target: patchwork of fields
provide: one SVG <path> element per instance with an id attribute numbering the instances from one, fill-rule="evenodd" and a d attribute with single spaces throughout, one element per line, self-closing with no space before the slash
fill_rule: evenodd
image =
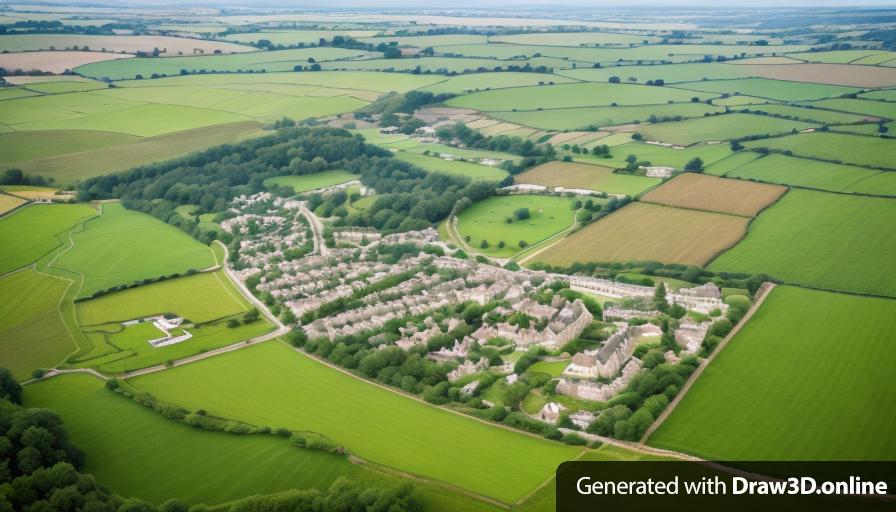
<path id="1" fill-rule="evenodd" d="M 531 184 L 552 187 L 560 187 L 592 190 L 634 196 L 659 183 L 660 179 L 613 173 L 611 169 L 606 167 L 576 163 L 556 162 L 550 162 L 534 168 L 516 177 L 515 182 L 522 184 Z"/>

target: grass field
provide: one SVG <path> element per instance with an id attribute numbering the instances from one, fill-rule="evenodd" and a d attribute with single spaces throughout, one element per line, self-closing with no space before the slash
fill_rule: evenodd
<path id="1" fill-rule="evenodd" d="M 865 117 L 882 118 L 887 118 L 891 119 L 896 118 L 896 103 L 890 102 L 859 99 L 836 98 L 802 103 L 803 105 L 840 111 L 861 114 Z"/>
<path id="2" fill-rule="evenodd" d="M 140 140 L 138 136 L 116 133 L 81 130 L 49 130 L 41 132 L 9 132 L 0 134 L 0 162 L 6 164 L 78 152 L 95 150 L 133 142 Z"/>
<path id="3" fill-rule="evenodd" d="M 281 186 L 290 186 L 297 193 L 318 189 L 335 185 L 358 179 L 359 176 L 343 170 L 330 170 L 326 171 L 304 175 L 297 175 L 277 176 L 264 180 L 264 186 L 276 185 Z"/>
<path id="4" fill-rule="evenodd" d="M 638 194 L 660 183 L 661 179 L 647 177 L 613 173 L 611 168 L 579 163 L 555 162 L 546 163 L 525 172 L 515 177 L 515 184 L 532 184 L 552 187 L 579 188 L 633 196 Z"/>
<path id="5" fill-rule="evenodd" d="M 585 83 L 564 84 L 514 88 L 506 90 L 484 91 L 457 97 L 445 102 L 450 106 L 472 108 L 483 111 L 503 111 L 549 109 L 591 106 L 608 106 L 614 103 L 621 105 L 638 105 L 666 103 L 670 101 L 681 102 L 689 102 L 694 96 L 703 99 L 714 95 L 663 87 L 589 82 Z"/>
<path id="6" fill-rule="evenodd" d="M 669 263 L 704 265 L 720 252 L 733 245 L 745 234 L 748 222 L 747 218 L 723 214 L 695 211 L 643 203 L 633 203 L 574 233 L 535 256 L 535 261 L 560 266 L 568 266 L 577 262 L 617 262 L 654 260 Z"/>
<path id="7" fill-rule="evenodd" d="M 684 173 L 652 190 L 641 198 L 642 201 L 664 205 L 752 217 L 776 201 L 786 191 L 786 187 L 721 178 L 695 173 Z"/>
<path id="8" fill-rule="evenodd" d="M 274 45 L 296 45 L 301 43 L 308 44 L 318 44 L 321 38 L 331 42 L 336 35 L 349 36 L 355 39 L 375 35 L 377 31 L 363 30 L 273 30 L 257 32 L 245 32 L 225 35 L 220 39 L 241 43 L 249 43 L 254 44 L 261 40 L 268 40 Z"/>
<path id="9" fill-rule="evenodd" d="M 249 304 L 238 292 L 225 274 L 219 270 L 159 282 L 105 295 L 96 299 L 80 302 L 76 305 L 79 322 L 82 326 L 96 325 L 129 320 L 167 313 L 173 313 L 195 322 L 204 322 L 240 313 L 249 309 Z"/>
<path id="10" fill-rule="evenodd" d="M 762 213 L 751 226 L 749 233 L 743 241 L 714 261 L 709 268 L 713 270 L 744 272 L 763 272 L 787 282 L 837 290 L 896 296 L 896 269 L 888 263 L 896 250 L 896 202 L 890 199 L 862 197 L 802 190 L 792 190 L 773 207 Z"/>
<path id="11" fill-rule="evenodd" d="M 721 176 L 738 169 L 763 156 L 755 152 L 741 151 L 742 152 L 732 153 L 728 156 L 705 167 L 704 173 L 711 175 Z"/>
<path id="12" fill-rule="evenodd" d="M 896 405 L 893 399 L 896 383 L 892 370 L 896 357 L 890 334 L 896 329 L 896 301 L 823 292 L 785 286 L 775 289 L 755 315 L 703 373 L 675 410 L 649 440 L 649 445 L 688 452 L 714 460 L 893 460 L 896 456 Z M 810 418 L 817 428 L 806 428 L 806 418 Z"/>
<path id="13" fill-rule="evenodd" d="M 624 45 L 660 42 L 660 38 L 653 36 L 645 36 L 637 34 L 631 34 L 600 32 L 548 32 L 546 33 L 534 33 L 492 36 L 489 40 L 493 42 L 528 45 L 570 46 L 575 47 L 583 45 Z"/>
<path id="14" fill-rule="evenodd" d="M 34 369 L 54 367 L 76 348 L 60 314 L 59 305 L 68 283 L 63 280 L 41 274 L 30 268 L 0 278 L 0 358 L 18 380 L 28 378 Z"/>
<path id="15" fill-rule="evenodd" d="M 658 67 L 654 65 L 634 65 L 621 68 L 609 66 L 600 68 L 583 68 L 559 70 L 557 74 L 580 80 L 588 81 L 607 82 L 611 76 L 617 76 L 624 81 L 644 83 L 649 80 L 663 79 L 667 84 L 700 80 L 734 79 L 750 76 L 750 71 L 742 66 L 737 66 L 721 63 L 681 63 Z"/>
<path id="16" fill-rule="evenodd" d="M 83 231 L 73 235 L 74 246 L 56 260 L 55 265 L 84 275 L 84 281 L 78 297 L 88 297 L 97 291 L 150 278 L 185 272 L 190 269 L 199 270 L 216 264 L 212 251 L 178 229 L 146 214 L 126 209 L 118 203 L 104 204 L 101 216 L 86 223 Z"/>
<path id="17" fill-rule="evenodd" d="M 105 49 L 105 51 L 134 53 L 138 51 L 151 52 L 156 48 L 163 52 L 162 56 L 178 55 L 180 53 L 190 54 L 196 49 L 211 53 L 216 50 L 226 53 L 237 52 L 253 52 L 256 48 L 225 42 L 210 41 L 162 36 L 100 35 L 90 35 L 68 34 L 63 35 L 49 34 L 16 34 L 0 36 L 0 51 L 16 52 L 53 49 L 58 50 L 88 47 L 93 50 Z"/>
<path id="18" fill-rule="evenodd" d="M 574 222 L 574 213 L 571 199 L 556 196 L 522 195 L 493 196 L 473 204 L 462 212 L 458 217 L 457 229 L 461 236 L 470 238 L 467 244 L 486 255 L 509 258 L 521 250 L 519 241 L 525 241 L 527 246 L 535 244 L 572 226 Z M 517 221 L 514 212 L 522 208 L 529 208 L 531 218 Z M 489 248 L 480 248 L 483 240 L 489 243 Z M 505 222 L 508 218 L 514 220 L 510 223 Z M 498 246 L 503 240 L 505 247 Z"/>
<path id="19" fill-rule="evenodd" d="M 529 367 L 527 371 L 537 373 L 539 372 L 548 374 L 552 377 L 559 377 L 565 368 L 570 365 L 570 360 L 562 360 L 560 361 L 554 361 L 550 362 L 546 361 L 539 361 Z"/>
<path id="20" fill-rule="evenodd" d="M 726 176 L 837 192 L 849 192 L 876 195 L 896 196 L 896 173 L 889 171 L 881 171 L 808 159 L 775 154 L 768 155 L 727 171 Z M 756 153 L 740 153 L 748 155 Z"/>
<path id="21" fill-rule="evenodd" d="M 450 77 L 441 82 L 422 88 L 435 94 L 449 93 L 458 94 L 466 92 L 493 89 L 498 89 L 556 83 L 564 83 L 573 82 L 570 78 L 549 74 L 516 72 L 512 73 L 501 72 L 479 73 Z"/>
<path id="22" fill-rule="evenodd" d="M 875 137 L 826 132 L 813 132 L 777 138 L 745 142 L 745 146 L 751 148 L 767 148 L 775 150 L 790 150 L 794 155 L 832 160 L 839 160 L 843 163 L 876 166 L 892 169 L 896 169 L 896 165 L 893 161 L 892 156 L 896 150 L 896 141 Z"/>
<path id="23" fill-rule="evenodd" d="M 500 181 L 507 176 L 507 172 L 496 167 L 482 165 L 456 160 L 448 160 L 438 157 L 403 151 L 398 151 L 393 154 L 394 158 L 416 165 L 429 172 L 437 172 L 456 175 L 466 176 L 476 180 Z"/>
<path id="24" fill-rule="evenodd" d="M 635 155 L 639 161 L 647 161 L 656 166 L 670 166 L 680 171 L 691 159 L 699 157 L 707 166 L 732 154 L 728 144 L 699 144 L 682 149 L 675 149 L 658 145 L 635 142 L 631 142 L 611 148 L 612 157 L 608 159 L 581 155 L 573 155 L 574 160 L 591 161 L 596 164 L 617 168 L 626 167 L 626 159 L 628 155 Z"/>
<path id="25" fill-rule="evenodd" d="M 675 122 L 659 123 L 639 127 L 638 131 L 648 140 L 665 142 L 682 145 L 689 145 L 703 141 L 720 141 L 733 139 L 751 135 L 778 134 L 807 129 L 817 125 L 784 119 L 747 114 L 734 113 L 732 114 L 704 117 Z"/>
<path id="26" fill-rule="evenodd" d="M 25 387 L 25 406 L 51 408 L 59 413 L 74 443 L 88 455 L 84 471 L 95 475 L 100 483 L 123 495 L 137 497 L 158 504 L 170 498 L 177 498 L 188 504 L 215 504 L 255 494 L 273 493 L 293 488 L 327 488 L 337 477 L 354 475 L 363 470 L 341 457 L 318 451 L 292 447 L 288 440 L 269 435 L 237 435 L 198 429 L 165 418 L 154 411 L 105 389 L 102 381 L 90 375 L 65 375 Z M 196 475 L 202 475 L 202 485 L 196 484 Z"/>
<path id="27" fill-rule="evenodd" d="M 779 80 L 774 80 L 763 78 L 745 78 L 741 79 L 692 82 L 676 84 L 676 87 L 697 91 L 718 93 L 739 94 L 785 101 L 808 100 L 835 97 L 845 94 L 856 93 L 862 89 L 841 86 Z"/>
<path id="28" fill-rule="evenodd" d="M 722 112 L 722 108 L 702 103 L 680 103 L 647 105 L 564 108 L 537 110 L 491 112 L 490 116 L 508 121 L 538 128 L 555 130 L 578 129 L 593 126 L 599 127 L 639 122 L 647 122 L 651 116 L 664 117 L 701 117 L 706 113 Z"/>
<path id="29" fill-rule="evenodd" d="M 550 477 L 558 463 L 577 456 L 579 449 L 495 427 L 402 396 L 345 375 L 303 355 L 278 342 L 269 342 L 203 361 L 131 380 L 132 385 L 159 398 L 192 408 L 202 407 L 210 413 L 254 423 L 321 432 L 362 458 L 412 473 L 444 481 L 507 502 L 519 499 Z M 358 425 L 363 425 L 364 436 L 358 435 Z"/>
<path id="30" fill-rule="evenodd" d="M 42 204 L 28 206 L 0 219 L 0 240 L 5 248 L 0 253 L 0 275 L 29 264 L 63 243 L 57 236 L 70 229 L 80 222 L 97 213 L 94 209 L 84 204 L 70 205 L 49 205 Z"/>
<path id="31" fill-rule="evenodd" d="M 741 107 L 753 111 L 764 112 L 781 116 L 790 116 L 803 121 L 830 124 L 843 124 L 859 122 L 868 119 L 870 116 L 852 114 L 848 113 L 829 110 L 825 110 L 821 108 L 808 108 L 789 105 L 773 104 L 764 104 L 762 105 L 752 105 Z M 821 102 L 817 102 L 819 107 L 824 107 L 824 102 L 829 101 L 841 101 L 839 100 L 824 100 Z"/>
<path id="32" fill-rule="evenodd" d="M 116 83 L 123 87 L 150 87 L 175 85 L 190 86 L 227 86 L 268 84 L 311 85 L 330 88 L 344 88 L 349 84 L 363 84 L 363 90 L 382 92 L 404 92 L 445 80 L 442 76 L 385 73 L 364 71 L 350 72 L 332 72 L 322 71 L 310 73 L 298 73 L 290 72 L 278 73 L 228 74 L 206 74 L 169 77 L 150 80 L 129 80 Z"/>

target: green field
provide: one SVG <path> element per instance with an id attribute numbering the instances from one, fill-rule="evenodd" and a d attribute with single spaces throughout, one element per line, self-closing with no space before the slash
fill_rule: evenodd
<path id="1" fill-rule="evenodd" d="M 239 435 L 207 431 L 166 419 L 154 411 L 105 389 L 102 381 L 90 375 L 66 375 L 28 386 L 25 390 L 25 405 L 29 407 L 47 407 L 58 412 L 74 443 L 87 454 L 85 472 L 95 475 L 100 483 L 125 496 L 133 496 L 158 504 L 175 497 L 188 504 L 225 502 L 249 495 L 272 493 L 294 488 L 327 488 L 337 477 L 354 475 L 363 470 L 340 457 L 317 451 L 292 447 L 288 440 L 269 435 Z M 203 480 L 200 486 L 196 479 L 200 474 Z"/>
<path id="2" fill-rule="evenodd" d="M 574 81 L 569 78 L 551 74 L 516 72 L 511 73 L 503 72 L 492 72 L 488 73 L 479 73 L 450 77 L 441 82 L 423 88 L 422 90 L 438 94 L 447 93 L 458 94 L 466 92 L 493 89 L 498 89 L 556 83 L 566 83 Z"/>
<path id="3" fill-rule="evenodd" d="M 747 236 L 735 247 L 720 256 L 708 267 L 712 270 L 758 273 L 766 273 L 786 282 L 830 289 L 892 296 L 896 295 L 896 268 L 887 263 L 896 252 L 896 202 L 890 199 L 861 197 L 802 190 L 791 190 L 771 208 L 764 211 L 751 225 Z"/>
<path id="4" fill-rule="evenodd" d="M 476 180 L 481 180 L 500 181 L 507 176 L 507 172 L 496 167 L 476 164 L 457 160 L 448 160 L 438 157 L 403 151 L 397 151 L 393 156 L 398 159 L 415 165 L 429 172 L 436 172 L 455 175 L 466 176 Z"/>
<path id="5" fill-rule="evenodd" d="M 28 206 L 0 219 L 0 236 L 4 249 L 0 253 L 0 275 L 4 274 L 33 262 L 62 244 L 61 234 L 70 229 L 80 222 L 97 213 L 94 209 L 84 204 L 70 205 L 49 205 L 41 204 Z"/>
<path id="6" fill-rule="evenodd" d="M 646 122 L 651 116 L 662 117 L 702 117 L 704 114 L 722 112 L 722 108 L 700 103 L 682 103 L 647 105 L 567 108 L 510 112 L 492 112 L 490 116 L 512 122 L 543 129 L 556 130 L 579 129 L 593 126 L 599 127 L 631 123 Z"/>
<path id="7" fill-rule="evenodd" d="M 828 110 L 820 108 L 808 108 L 789 105 L 773 104 L 764 104 L 762 105 L 751 105 L 740 107 L 753 111 L 764 112 L 778 116 L 788 116 L 804 121 L 831 124 L 844 124 L 860 122 L 868 118 L 866 116 Z M 818 102 L 821 108 L 823 102 Z M 841 101 L 839 100 L 824 100 L 827 101 Z M 807 104 L 808 107 L 814 104 Z"/>
<path id="8" fill-rule="evenodd" d="M 507 111 L 567 108 L 591 106 L 628 105 L 638 105 L 666 103 L 670 101 L 679 102 L 689 102 L 694 96 L 703 99 L 714 95 L 663 87 L 589 82 L 585 83 L 564 84 L 514 88 L 505 90 L 484 91 L 457 97 L 445 102 L 450 106 L 469 108 L 485 111 Z"/>
<path id="9" fill-rule="evenodd" d="M 794 155 L 819 158 L 829 160 L 838 160 L 843 163 L 874 166 L 892 169 L 896 169 L 892 156 L 896 150 L 896 141 L 875 137 L 825 132 L 796 134 L 791 136 L 746 142 L 745 146 L 751 148 L 766 148 L 783 151 L 790 150 Z"/>
<path id="10" fill-rule="evenodd" d="M 318 44 L 321 38 L 331 42 L 336 35 L 349 36 L 355 38 L 368 37 L 376 34 L 376 31 L 354 30 L 271 30 L 273 31 L 249 32 L 244 32 L 225 35 L 221 39 L 234 42 L 254 44 L 261 40 L 268 40 L 274 45 L 282 45 L 286 46 L 302 44 Z"/>
<path id="11" fill-rule="evenodd" d="M 146 214 L 126 209 L 118 203 L 104 204 L 101 216 L 86 223 L 83 231 L 73 235 L 74 246 L 59 256 L 54 265 L 85 275 L 78 297 L 87 297 L 98 291 L 136 282 L 144 279 L 185 272 L 191 269 L 199 270 L 216 264 L 211 250 L 180 230 Z"/>
<path id="12" fill-rule="evenodd" d="M 874 195 L 896 196 L 896 173 L 889 171 L 880 171 L 863 168 L 777 154 L 770 154 L 726 172 L 725 176 L 838 192 L 849 192 Z M 754 153 L 739 153 L 749 155 L 757 155 Z"/>
<path id="13" fill-rule="evenodd" d="M 878 118 L 887 118 L 892 119 L 896 118 L 896 103 L 883 101 L 875 101 L 863 99 L 855 99 L 837 98 L 803 103 L 803 105 L 846 112 L 850 112 Z"/>
<path id="14" fill-rule="evenodd" d="M 79 322 L 82 326 L 98 325 L 113 322 L 119 322 L 167 313 L 172 313 L 195 322 L 205 322 L 240 313 L 249 309 L 249 304 L 239 293 L 224 272 L 219 270 L 159 282 L 105 295 L 96 299 L 80 302 L 76 305 Z"/>
<path id="15" fill-rule="evenodd" d="M 733 153 L 726 157 L 713 163 L 705 168 L 705 173 L 718 176 L 724 176 L 740 168 L 763 156 L 755 152 L 742 151 L 741 152 Z"/>
<path id="16" fill-rule="evenodd" d="M 527 371 L 537 373 L 539 372 L 548 374 L 552 377 L 559 377 L 565 368 L 570 365 L 570 360 L 566 360 L 546 362 L 548 361 L 539 361 L 529 367 Z"/>
<path id="17" fill-rule="evenodd" d="M 26 269 L 0 278 L 0 359 L 5 367 L 9 368 L 16 379 L 26 379 L 34 369 L 54 367 L 76 348 L 61 316 L 59 306 L 69 282 L 36 272 L 32 269 Z"/>
<path id="18" fill-rule="evenodd" d="M 533 245 L 568 228 L 573 225 L 575 213 L 572 209 L 572 201 L 568 198 L 555 196 L 522 195 L 492 196 L 474 204 L 462 212 L 458 217 L 457 229 L 462 237 L 471 237 L 467 244 L 486 255 L 509 258 L 521 250 L 519 241 L 525 241 L 527 245 Z M 517 220 L 513 213 L 520 208 L 528 208 L 531 218 L 524 220 Z M 485 240 L 489 243 L 489 248 L 482 248 L 480 244 Z M 502 241 L 506 244 L 502 249 L 498 244 Z M 508 218 L 513 219 L 511 223 L 505 222 Z"/>
<path id="19" fill-rule="evenodd" d="M 519 499 L 550 477 L 558 464 L 578 455 L 579 449 L 495 427 L 397 394 L 345 375 L 303 355 L 278 342 L 269 342 L 199 362 L 131 380 L 132 385 L 161 399 L 191 408 L 205 408 L 209 413 L 253 423 L 320 432 L 362 458 L 415 474 L 444 481 L 507 502 Z M 358 426 L 363 424 L 363 435 L 358 434 Z"/>
<path id="20" fill-rule="evenodd" d="M 697 80 L 735 79 L 749 76 L 750 72 L 746 67 L 722 63 L 680 63 L 658 67 L 654 65 L 640 65 L 626 66 L 622 68 L 609 66 L 600 68 L 583 68 L 559 70 L 557 74 L 575 79 L 587 81 L 607 82 L 611 77 L 616 76 L 625 82 L 643 83 L 649 80 L 663 79 L 667 83 L 690 82 Z"/>
<path id="21" fill-rule="evenodd" d="M 704 92 L 739 94 L 770 99 L 787 101 L 808 100 L 835 97 L 847 94 L 861 92 L 859 88 L 802 82 L 794 82 L 761 78 L 745 78 L 744 79 L 722 80 L 681 83 L 674 86 L 685 89 Z"/>
<path id="22" fill-rule="evenodd" d="M 688 452 L 713 460 L 893 460 L 896 456 L 896 409 L 893 402 L 896 378 L 892 370 L 896 358 L 891 335 L 896 329 L 896 301 L 779 286 L 760 309 L 700 377 L 668 419 L 649 439 L 649 445 Z M 807 428 L 807 417 L 816 428 Z"/>
<path id="23" fill-rule="evenodd" d="M 213 74 L 179 76 L 148 80 L 130 80 L 116 83 L 123 87 L 150 87 L 175 85 L 190 86 L 223 86 L 264 84 L 265 88 L 269 84 L 312 85 L 331 88 L 344 88 L 350 85 L 363 85 L 360 89 L 369 91 L 386 92 L 392 91 L 403 92 L 445 80 L 443 76 L 431 76 L 360 71 L 354 72 L 332 72 L 322 71 L 310 73 L 293 73 Z"/>
<path id="24" fill-rule="evenodd" d="M 369 59 L 337 60 L 321 63 L 322 68 L 326 70 L 353 71 L 410 71 L 419 67 L 422 71 L 428 71 L 444 75 L 448 73 L 464 73 L 494 71 L 500 71 L 509 66 L 524 66 L 528 64 L 532 67 L 543 65 L 553 66 L 566 64 L 558 59 L 547 58 L 524 60 L 502 61 L 488 58 L 421 57 L 412 59 Z M 545 74 L 545 78 L 552 76 Z"/>
<path id="25" fill-rule="evenodd" d="M 728 144 L 699 144 L 682 149 L 675 149 L 667 147 L 639 142 L 631 142 L 611 148 L 612 157 L 608 159 L 582 155 L 574 155 L 574 159 L 615 168 L 621 168 L 626 166 L 626 159 L 628 155 L 635 155 L 639 161 L 647 161 L 656 166 L 669 166 L 679 170 L 683 168 L 690 160 L 697 157 L 701 158 L 705 166 L 709 165 L 733 154 Z"/>
<path id="26" fill-rule="evenodd" d="M 48 130 L 40 132 L 9 132 L 0 134 L 0 162 L 6 164 L 78 152 L 95 150 L 138 141 L 140 137 L 125 134 L 82 130 Z"/>
<path id="27" fill-rule="evenodd" d="M 712 116 L 686 120 L 679 122 L 671 122 L 648 125 L 638 128 L 639 132 L 648 140 L 666 142 L 682 145 L 689 145 L 703 141 L 717 141 L 728 140 L 753 135 L 777 134 L 803 130 L 815 126 L 811 124 L 766 116 L 760 116 L 748 114 L 734 113 L 725 115 Z"/>
<path id="28" fill-rule="evenodd" d="M 330 170 L 326 171 L 304 175 L 295 175 L 277 176 L 269 178 L 264 181 L 265 186 L 275 185 L 292 187 L 295 192 L 299 193 L 340 184 L 350 181 L 359 179 L 359 176 L 343 170 Z"/>

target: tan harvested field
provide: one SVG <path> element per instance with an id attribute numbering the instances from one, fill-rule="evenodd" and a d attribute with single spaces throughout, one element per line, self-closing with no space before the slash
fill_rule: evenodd
<path id="1" fill-rule="evenodd" d="M 695 173 L 683 173 L 649 192 L 641 198 L 641 201 L 671 206 L 754 217 L 784 194 L 788 189 L 782 186 L 718 177 Z"/>
<path id="2" fill-rule="evenodd" d="M 212 54 L 216 49 L 223 53 L 237 53 L 257 51 L 254 47 L 232 43 L 188 38 L 164 36 L 98 35 L 84 35 L 28 34 L 18 35 L 0 36 L 0 48 L 12 52 L 25 52 L 39 50 L 49 50 L 51 46 L 56 50 L 62 50 L 87 47 L 93 51 L 135 53 L 139 51 L 151 52 L 158 48 L 162 57 L 199 54 Z"/>
<path id="3" fill-rule="evenodd" d="M 580 163 L 552 161 L 541 165 L 515 177 L 515 184 L 531 184 L 549 187 L 558 187 L 583 189 L 634 196 L 660 183 L 661 179 L 614 173 L 612 169 L 604 166 Z"/>
<path id="4" fill-rule="evenodd" d="M 17 207 L 26 202 L 24 199 L 2 193 L 0 193 L 0 214 L 3 214 Z"/>
<path id="5" fill-rule="evenodd" d="M 96 82 L 95 80 L 77 75 L 65 75 L 61 76 L 49 75 L 34 76 L 24 75 L 22 76 L 9 76 L 3 77 L 7 82 L 14 85 L 25 85 L 52 82 L 57 82 L 61 81 L 68 82 L 78 82 L 89 83 Z M 127 57 L 126 55 L 122 55 L 122 57 Z"/>
<path id="6" fill-rule="evenodd" d="M 559 133 L 550 138 L 548 142 L 553 145 L 557 145 L 562 144 L 589 134 L 593 133 L 595 132 L 575 131 L 565 132 Z"/>
<path id="7" fill-rule="evenodd" d="M 620 262 L 654 260 L 663 262 L 704 266 L 718 254 L 734 245 L 745 235 L 749 219 L 731 215 L 690 210 L 637 202 L 631 204 L 576 232 L 535 256 L 536 261 L 558 266 L 568 266 L 577 262 Z"/>
<path id="8" fill-rule="evenodd" d="M 31 51 L 16 53 L 0 53 L 0 67 L 10 70 L 20 69 L 24 71 L 38 70 L 46 72 L 59 73 L 73 69 L 78 66 L 96 62 L 134 57 L 130 54 L 123 54 L 83 51 Z"/>
<path id="9" fill-rule="evenodd" d="M 794 81 L 860 87 L 882 87 L 896 85 L 896 68 L 842 64 L 814 63 L 806 64 L 767 64 L 743 66 L 749 68 L 751 76 Z"/>

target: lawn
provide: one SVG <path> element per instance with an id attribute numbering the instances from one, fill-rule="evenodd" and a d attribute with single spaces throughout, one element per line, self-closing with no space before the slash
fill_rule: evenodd
<path id="1" fill-rule="evenodd" d="M 446 174 L 465 176 L 478 180 L 501 181 L 507 176 L 507 172 L 496 167 L 482 165 L 456 160 L 449 160 L 441 158 L 437 156 L 431 156 L 403 151 L 399 151 L 392 154 L 395 158 L 415 165 L 423 169 L 428 172 L 438 172 Z"/>
<path id="2" fill-rule="evenodd" d="M 352 451 L 358 457 L 415 474 L 444 481 L 507 502 L 519 499 L 550 477 L 558 464 L 577 456 L 579 449 L 500 428 L 411 399 L 351 377 L 294 351 L 284 344 L 273 341 L 188 365 L 130 380 L 137 389 L 190 408 L 205 408 L 209 413 L 253 423 L 320 432 Z"/>
<path id="3" fill-rule="evenodd" d="M 709 268 L 713 270 L 769 274 L 786 282 L 830 289 L 892 296 L 896 294 L 896 269 L 890 264 L 896 251 L 896 202 L 890 199 L 862 197 L 803 190 L 791 190 L 785 197 L 758 217 L 750 227 L 749 233 L 742 242 L 715 260 Z"/>
<path id="4" fill-rule="evenodd" d="M 162 281 L 105 295 L 98 298 L 80 302 L 76 304 L 79 325 L 86 326 L 125 321 L 167 313 L 172 313 L 195 322 L 205 322 L 240 313 L 249 309 L 249 304 L 239 293 L 224 272 L 220 270 Z"/>
<path id="5" fill-rule="evenodd" d="M 515 184 L 533 184 L 551 187 L 578 188 L 634 196 L 660 183 L 661 179 L 647 177 L 613 173 L 611 168 L 587 164 L 555 161 L 546 163 L 525 172 L 515 177 Z"/>
<path id="6" fill-rule="evenodd" d="M 62 244 L 60 235 L 82 221 L 96 214 L 95 209 L 83 204 L 67 205 L 55 205 L 39 204 L 28 206 L 0 219 L 0 239 L 4 248 L 0 253 L 0 275 L 29 264 Z"/>
<path id="7" fill-rule="evenodd" d="M 539 372 L 548 374 L 554 377 L 559 377 L 564 370 L 570 364 L 570 360 L 555 361 L 547 362 L 549 361 L 539 361 L 529 367 L 527 371 L 535 373 Z"/>
<path id="8" fill-rule="evenodd" d="M 474 204 L 463 211 L 458 217 L 457 230 L 463 238 L 471 237 L 467 244 L 487 255 L 499 257 L 510 257 L 521 250 L 520 241 L 525 241 L 526 246 L 533 245 L 562 231 L 573 225 L 575 213 L 572 209 L 572 199 L 555 196 L 521 195 L 492 196 Z M 520 220 L 515 217 L 515 211 L 526 207 L 532 215 L 528 219 Z M 490 245 L 483 249 L 481 244 L 485 240 Z M 504 242 L 506 247 L 499 247 L 499 242 Z M 507 223 L 506 219 L 512 219 L 512 223 Z"/>
<path id="9" fill-rule="evenodd" d="M 565 267 L 577 262 L 603 262 L 656 261 L 702 266 L 722 251 L 734 245 L 745 233 L 749 219 L 731 215 L 697 211 L 643 203 L 633 203 L 568 236 L 535 256 L 535 261 Z"/>
<path id="10" fill-rule="evenodd" d="M 39 273 L 30 268 L 0 278 L 0 358 L 2 365 L 9 368 L 17 379 L 26 379 L 34 369 L 55 367 L 69 354 L 74 351 L 76 347 L 63 321 L 59 307 L 68 282 Z"/>
<path id="11" fill-rule="evenodd" d="M 679 175 L 643 196 L 641 201 L 671 206 L 753 217 L 776 201 L 787 190 L 785 187 L 723 178 L 713 176 L 687 172 Z"/>
<path id="12" fill-rule="evenodd" d="M 676 84 L 675 87 L 702 92 L 725 93 L 733 95 L 739 94 L 785 101 L 807 100 L 836 97 L 846 94 L 856 93 L 862 90 L 857 88 L 815 83 L 795 82 L 762 78 L 745 78 L 741 79 L 702 81 Z"/>
<path id="13" fill-rule="evenodd" d="M 216 264 L 211 250 L 180 230 L 144 213 L 128 210 L 118 203 L 103 204 L 102 215 L 86 223 L 83 231 L 73 235 L 74 246 L 56 259 L 55 266 L 83 274 L 85 279 L 78 297 L 88 297 L 98 291 L 151 278 L 185 272 L 191 269 L 199 270 Z"/>
<path id="14" fill-rule="evenodd" d="M 891 370 L 896 363 L 892 334 L 896 329 L 896 300 L 862 297 L 783 286 L 775 289 L 756 314 L 704 372 L 671 415 L 649 439 L 649 445 L 688 452 L 713 460 L 893 460 L 896 456 L 896 374 Z M 807 428 L 807 418 L 811 418 L 812 428 Z"/>
<path id="15" fill-rule="evenodd" d="M 296 193 L 300 193 L 344 183 L 350 181 L 359 179 L 359 176 L 344 170 L 328 170 L 326 171 L 303 175 L 288 175 L 272 177 L 264 180 L 264 185 L 267 186 L 275 185 L 292 187 Z"/>
<path id="16" fill-rule="evenodd" d="M 638 132 L 642 134 L 645 139 L 670 143 L 687 146 L 702 141 L 721 141 L 739 138 L 751 135 L 772 135 L 796 131 L 801 131 L 817 125 L 802 122 L 757 115 L 737 113 L 689 119 L 679 122 L 668 122 L 648 125 L 638 128 Z"/>
<path id="17" fill-rule="evenodd" d="M 701 117 L 706 113 L 722 112 L 723 108 L 702 103 L 683 103 L 644 105 L 565 108 L 538 110 L 491 112 L 490 116 L 512 122 L 543 129 L 558 130 L 579 129 L 589 127 L 598 127 L 640 122 L 647 122 L 650 117 Z"/>
<path id="18" fill-rule="evenodd" d="M 364 470 L 341 457 L 318 451 L 293 447 L 288 440 L 269 435 L 238 435 L 202 430 L 165 418 L 156 412 L 105 389 L 102 381 L 90 375 L 65 375 L 25 387 L 25 405 L 29 407 L 46 407 L 58 412 L 74 443 L 87 454 L 84 471 L 97 477 L 100 483 L 125 496 L 133 496 L 158 504 L 174 497 L 190 505 L 200 503 L 215 504 L 251 495 L 279 492 L 294 488 L 312 488 L 325 489 L 339 476 L 351 477 Z M 196 476 L 203 478 L 198 486 Z"/>
<path id="19" fill-rule="evenodd" d="M 819 158 L 829 160 L 839 160 L 843 163 L 874 166 L 892 169 L 896 169 L 892 156 L 896 150 L 896 144 L 893 140 L 876 137 L 826 132 L 796 134 L 791 136 L 746 142 L 745 146 L 751 148 L 766 148 L 783 151 L 790 150 L 794 155 Z"/>
<path id="20" fill-rule="evenodd" d="M 896 196 L 896 173 L 889 171 L 881 171 L 864 168 L 778 154 L 770 154 L 728 171 L 726 176 L 836 192 L 850 192 L 874 195 Z"/>
<path id="21" fill-rule="evenodd" d="M 666 103 L 670 101 L 681 102 L 689 102 L 694 97 L 704 99 L 714 95 L 663 87 L 655 87 L 638 85 L 589 82 L 585 83 L 564 84 L 514 88 L 503 90 L 484 91 L 457 97 L 445 102 L 450 106 L 472 108 L 483 111 L 501 111 L 551 109 L 592 106 L 608 106 L 614 103 L 621 105 L 637 105 Z"/>

